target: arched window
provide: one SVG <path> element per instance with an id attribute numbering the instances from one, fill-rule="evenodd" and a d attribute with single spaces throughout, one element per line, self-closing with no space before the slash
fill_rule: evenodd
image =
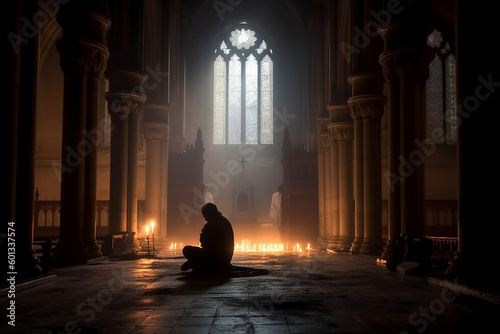
<path id="1" fill-rule="evenodd" d="M 435 29 L 428 37 L 427 42 L 428 46 L 436 50 L 434 58 L 429 65 L 429 77 L 426 84 L 426 110 L 427 138 L 439 144 L 445 144 L 452 145 L 456 143 L 457 138 L 456 93 L 456 61 L 454 56 L 450 51 L 450 46 L 448 42 L 442 46 L 443 39 L 440 32 Z"/>
<path id="2" fill-rule="evenodd" d="M 273 68 L 272 51 L 263 39 L 259 38 L 254 31 L 245 26 L 233 30 L 220 44 L 216 50 L 213 68 L 213 144 L 273 144 Z"/>

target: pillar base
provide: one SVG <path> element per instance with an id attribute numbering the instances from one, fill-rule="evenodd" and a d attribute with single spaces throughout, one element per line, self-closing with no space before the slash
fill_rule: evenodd
<path id="1" fill-rule="evenodd" d="M 341 236 L 337 238 L 337 246 L 336 250 L 337 252 L 346 253 L 351 253 L 352 243 L 353 237 Z"/>
<path id="2" fill-rule="evenodd" d="M 135 232 L 127 232 L 120 238 L 115 241 L 115 245 L 113 249 L 113 254 L 115 255 L 136 254 L 141 250 L 141 246 L 138 240 Z"/>
<path id="3" fill-rule="evenodd" d="M 352 243 L 351 245 L 350 252 L 353 254 L 358 254 L 360 251 L 361 245 L 363 241 L 363 238 L 359 237 L 356 237 Z"/>
<path id="4" fill-rule="evenodd" d="M 325 237 L 318 237 L 316 240 L 316 247 L 321 250 L 327 250 L 328 248 L 328 239 Z"/>
<path id="5" fill-rule="evenodd" d="M 380 255 L 384 247 L 384 243 L 382 239 L 380 238 L 364 238 L 360 248 L 359 251 L 360 254 L 371 255 Z"/>
<path id="6" fill-rule="evenodd" d="M 339 245 L 338 238 L 339 237 L 327 237 L 327 241 L 328 241 L 327 245 L 327 249 L 336 251 Z"/>

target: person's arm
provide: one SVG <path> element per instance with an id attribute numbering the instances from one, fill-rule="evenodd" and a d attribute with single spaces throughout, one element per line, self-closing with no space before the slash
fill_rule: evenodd
<path id="1" fill-rule="evenodd" d="M 200 235 L 200 241 L 201 247 L 206 248 L 210 248 L 213 244 L 214 243 L 213 238 L 213 233 L 211 225 L 208 223 L 206 223 L 202 230 L 201 234 Z"/>

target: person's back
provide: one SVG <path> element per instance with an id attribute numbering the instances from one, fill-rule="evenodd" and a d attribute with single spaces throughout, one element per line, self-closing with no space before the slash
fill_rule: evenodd
<path id="1" fill-rule="evenodd" d="M 221 261 L 222 264 L 229 264 L 232 258 L 234 250 L 234 235 L 232 227 L 229 221 L 219 213 L 212 216 L 207 216 L 207 222 L 204 226 L 200 235 L 200 241 L 202 249 L 206 250 L 207 255 L 211 258 Z"/>
<path id="2" fill-rule="evenodd" d="M 200 234 L 200 241 L 201 247 L 191 246 L 184 246 L 183 253 L 187 260 L 180 268 L 185 271 L 193 267 L 193 270 L 203 272 L 217 272 L 230 270 L 234 249 L 234 234 L 231 224 L 228 219 L 221 214 L 213 203 L 207 203 L 202 208 L 202 214 L 207 223 L 204 226 Z"/>

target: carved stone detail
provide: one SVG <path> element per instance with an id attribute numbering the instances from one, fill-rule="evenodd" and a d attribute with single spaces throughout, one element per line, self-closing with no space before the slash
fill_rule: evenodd
<path id="1" fill-rule="evenodd" d="M 57 46 L 61 56 L 60 64 L 63 72 L 67 74 L 69 73 L 86 74 L 100 78 L 105 72 L 109 55 L 108 49 L 105 45 L 100 43 L 82 39 L 75 41 L 65 41 L 63 38 L 57 41 Z"/>
<path id="2" fill-rule="evenodd" d="M 329 137 L 330 141 L 334 142 L 345 141 L 351 141 L 351 143 L 354 139 L 354 127 L 353 123 L 350 123 L 347 122 L 343 123 L 332 123 L 328 124 L 328 129 Z"/>
<path id="3" fill-rule="evenodd" d="M 146 140 L 156 140 L 167 141 L 168 139 L 168 126 L 155 123 L 151 123 L 153 124 L 143 124 L 144 132 L 144 136 Z"/>
<path id="4" fill-rule="evenodd" d="M 146 96 L 141 94 L 132 93 L 126 92 L 107 92 L 106 95 L 106 99 L 108 102 L 108 113 L 113 117 L 135 116 L 138 117 L 143 111 L 144 102 L 146 101 Z"/>
<path id="5" fill-rule="evenodd" d="M 383 67 L 383 72 L 385 80 L 389 83 L 395 82 L 397 80 L 403 81 L 408 80 L 427 80 L 429 73 L 429 64 L 431 60 L 431 55 L 426 50 L 424 46 L 420 47 L 415 47 L 411 48 L 405 47 L 398 48 L 391 50 L 385 51 L 380 55 L 379 60 L 380 63 Z"/>
<path id="6" fill-rule="evenodd" d="M 359 96 L 354 96 L 348 99 L 348 103 L 351 109 L 351 116 L 354 121 L 367 118 L 373 118 L 379 120 L 381 119 L 384 112 L 384 106 L 386 102 L 386 98 L 381 95 L 357 95 Z"/>
<path id="7" fill-rule="evenodd" d="M 319 149 L 329 149 L 330 147 L 330 141 L 328 133 L 324 133 L 319 135 Z"/>

